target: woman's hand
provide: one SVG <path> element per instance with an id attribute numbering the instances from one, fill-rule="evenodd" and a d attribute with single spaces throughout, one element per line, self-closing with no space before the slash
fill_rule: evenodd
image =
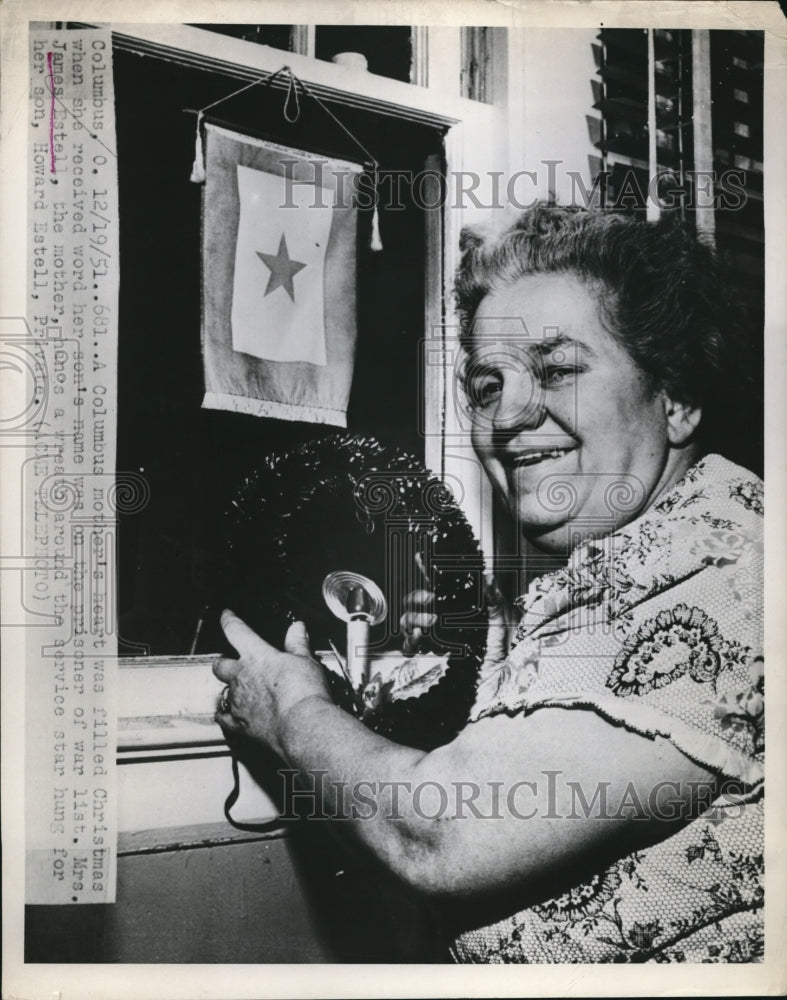
<path id="1" fill-rule="evenodd" d="M 405 612 L 400 619 L 400 627 L 404 635 L 402 650 L 404 655 L 410 657 L 415 655 L 419 650 L 421 641 L 425 633 L 437 623 L 437 615 L 429 610 L 434 606 L 435 594 L 429 590 L 413 590 L 404 597 Z M 507 623 L 504 597 L 492 574 L 488 574 L 485 579 L 485 602 L 488 618 L 487 646 L 485 660 L 486 664 L 502 662 L 506 657 L 510 643 L 510 630 Z"/>
<path id="2" fill-rule="evenodd" d="M 330 703 L 331 699 L 322 669 L 310 652 L 308 635 L 303 622 L 295 622 L 287 632 L 283 652 L 268 644 L 231 611 L 223 611 L 221 625 L 228 640 L 239 654 L 238 660 L 222 657 L 213 667 L 216 677 L 227 685 L 215 718 L 227 735 L 246 735 L 262 743 L 283 757 L 280 737 L 286 715 L 293 706 L 309 698 L 318 698 Z"/>
<path id="3" fill-rule="evenodd" d="M 404 601 L 405 612 L 400 619 L 400 627 L 404 635 L 402 650 L 405 656 L 409 657 L 413 656 L 418 652 L 424 633 L 437 622 L 437 615 L 428 610 L 434 605 L 435 594 L 431 590 L 420 589 L 412 591 L 405 596 Z"/>

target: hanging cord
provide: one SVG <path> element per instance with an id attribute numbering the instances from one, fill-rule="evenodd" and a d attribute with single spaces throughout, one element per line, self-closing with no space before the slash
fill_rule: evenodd
<path id="1" fill-rule="evenodd" d="M 240 783 L 239 760 L 231 746 L 230 748 L 231 766 L 232 770 L 233 786 L 225 801 L 223 810 L 226 819 L 234 828 L 247 832 L 270 832 L 282 829 L 284 824 L 277 818 L 261 823 L 248 823 L 234 819 L 231 812 L 240 797 Z M 348 690 L 352 694 L 353 702 L 352 709 L 356 717 L 362 716 L 364 708 L 361 692 L 353 689 L 352 681 L 348 673 L 345 660 L 339 652 L 334 643 L 329 639 L 329 643 L 346 682 Z"/>
<path id="2" fill-rule="evenodd" d="M 383 249 L 380 233 L 378 208 L 379 162 L 348 127 L 335 115 L 327 104 L 298 77 L 293 72 L 289 66 L 283 66 L 278 70 L 245 85 L 227 95 L 196 111 L 197 116 L 195 146 L 195 157 L 190 180 L 195 183 L 204 183 L 206 177 L 202 136 L 202 124 L 206 112 L 257 85 L 270 85 L 276 77 L 283 73 L 287 73 L 289 77 L 288 86 L 282 110 L 283 118 L 292 125 L 300 119 L 301 107 L 298 89 L 300 87 L 306 95 L 316 102 L 333 121 L 365 155 L 371 167 L 374 201 L 371 228 L 370 249 L 376 252 Z"/>
<path id="3" fill-rule="evenodd" d="M 287 67 L 289 74 L 289 79 L 288 88 L 284 103 L 282 112 L 285 119 L 288 123 L 294 123 L 298 121 L 300 117 L 300 104 L 297 86 L 297 79 L 290 69 Z M 288 115 L 288 109 L 291 98 L 294 99 L 295 108 L 295 112 L 293 116 Z"/>
<path id="4" fill-rule="evenodd" d="M 282 66 L 281 68 L 257 79 L 256 79 L 225 96 L 200 109 L 197 113 L 202 114 L 246 91 L 257 85 L 269 85 L 276 77 L 285 72 L 289 72 L 292 77 L 292 72 L 288 66 Z"/>
<path id="5" fill-rule="evenodd" d="M 240 781 L 238 761 L 235 753 L 231 751 L 231 759 L 233 782 L 233 787 L 226 799 L 224 805 L 224 815 L 228 822 L 237 829 L 247 832 L 271 832 L 281 828 L 281 822 L 277 817 L 264 823 L 248 823 L 233 819 L 231 811 L 240 796 Z"/>
<path id="6" fill-rule="evenodd" d="M 291 75 L 304 92 L 317 103 L 365 155 L 376 171 L 379 165 L 377 160 L 365 146 L 360 141 L 331 110 L 307 85 L 290 71 Z"/>
<path id="7" fill-rule="evenodd" d="M 367 157 L 372 169 L 374 201 L 370 241 L 370 249 L 375 252 L 383 250 L 379 226 L 378 199 L 379 169 L 379 162 L 355 135 L 305 83 L 293 74 L 290 69 L 291 76 L 302 87 L 305 93 L 315 101 Z"/>
<path id="8" fill-rule="evenodd" d="M 277 77 L 286 71 L 292 73 L 286 65 L 278 70 L 254 80 L 219 99 L 196 111 L 197 116 L 195 142 L 195 156 L 190 181 L 194 183 L 204 183 L 206 179 L 202 133 L 202 124 L 206 112 L 220 105 L 257 85 L 267 86 Z M 288 91 L 284 113 L 286 119 L 286 103 L 289 98 L 289 89 Z"/>

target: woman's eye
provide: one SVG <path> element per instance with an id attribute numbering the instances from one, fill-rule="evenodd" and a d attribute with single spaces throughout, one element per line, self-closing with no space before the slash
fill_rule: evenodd
<path id="1" fill-rule="evenodd" d="M 487 377 L 473 382 L 470 384 L 468 393 L 471 406 L 476 407 L 484 407 L 489 405 L 499 398 L 502 388 L 502 380 L 497 377 Z"/>
<path id="2" fill-rule="evenodd" d="M 558 387 L 570 381 L 578 373 L 579 369 L 574 366 L 548 366 L 545 373 L 547 385 L 551 387 Z"/>

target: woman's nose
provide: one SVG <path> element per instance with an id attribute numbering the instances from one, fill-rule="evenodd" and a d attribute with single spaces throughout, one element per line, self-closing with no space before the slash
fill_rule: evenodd
<path id="1" fill-rule="evenodd" d="M 493 430 L 502 433 L 511 433 L 526 429 L 534 429 L 540 426 L 545 418 L 545 393 L 542 379 L 529 367 L 503 372 L 501 392 L 498 403 L 492 416 Z"/>

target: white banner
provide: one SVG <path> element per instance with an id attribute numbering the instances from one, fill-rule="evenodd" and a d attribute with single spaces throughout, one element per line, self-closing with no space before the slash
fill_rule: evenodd
<path id="1" fill-rule="evenodd" d="M 238 165 L 237 171 L 240 212 L 235 262 L 232 314 L 233 350 L 266 360 L 282 362 L 303 361 L 322 366 L 326 365 L 323 288 L 323 270 L 332 218 L 331 205 L 311 205 L 308 193 L 297 189 L 298 208 L 309 208 L 296 213 L 281 204 L 284 182 L 280 176 Z M 295 281 L 301 271 L 308 272 Z"/>
<path id="2" fill-rule="evenodd" d="M 206 181 L 203 200 L 203 312 L 202 335 L 205 382 L 204 406 L 265 417 L 346 426 L 346 414 L 354 370 L 357 327 L 357 210 L 347 192 L 362 168 L 352 162 L 323 158 L 299 149 L 257 139 L 210 123 L 206 125 Z"/>

